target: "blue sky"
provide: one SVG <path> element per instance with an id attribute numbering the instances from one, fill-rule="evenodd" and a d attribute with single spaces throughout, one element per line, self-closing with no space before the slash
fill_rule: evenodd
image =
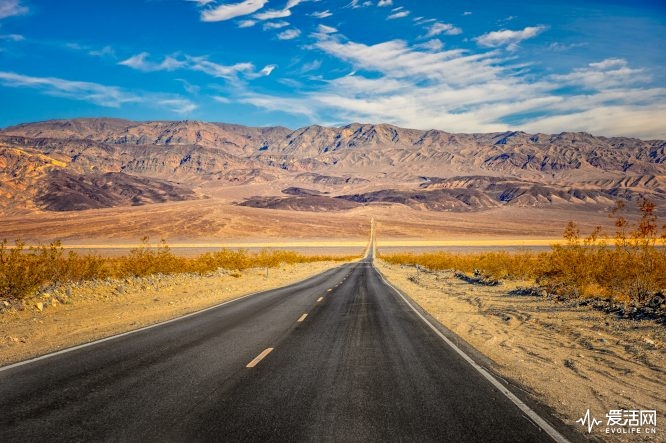
<path id="1" fill-rule="evenodd" d="M 666 8 L 664 0 L 532 1 L 506 1 L 328 0 L 0 0 L 0 126 L 57 118 L 104 116 L 143 120 L 206 120 L 259 126 L 280 125 L 295 128 L 312 124 L 341 125 L 353 122 L 388 123 L 419 129 L 438 129 L 454 132 L 491 132 L 509 130 L 536 132 L 584 131 L 599 135 L 622 135 L 666 139 Z"/>

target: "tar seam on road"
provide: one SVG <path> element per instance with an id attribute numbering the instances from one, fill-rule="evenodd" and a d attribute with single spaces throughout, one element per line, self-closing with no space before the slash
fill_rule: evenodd
<path id="1" fill-rule="evenodd" d="M 306 318 L 309 315 L 306 313 L 302 315 L 298 320 L 298 322 L 303 322 Z"/>
<path id="2" fill-rule="evenodd" d="M 511 401 L 536 424 L 554 440 L 558 443 L 569 443 L 569 441 L 545 420 L 514 394 L 506 388 L 492 375 L 477 363 L 461 349 L 450 340 L 440 331 L 412 305 L 405 295 L 385 279 L 382 273 L 378 271 L 378 273 L 385 284 L 392 288 L 417 315 L 423 322 L 427 325 L 447 344 L 496 388 Z"/>
<path id="3" fill-rule="evenodd" d="M 254 359 L 249 363 L 248 363 L 246 367 L 248 368 L 252 368 L 254 367 L 269 354 L 275 349 L 273 348 L 268 348 L 263 351 Z"/>
<path id="4" fill-rule="evenodd" d="M 249 297 L 266 292 L 266 290 L 258 291 L 235 298 L 216 305 L 164 321 L 126 332 L 114 335 L 90 342 L 71 347 L 8 365 L 0 368 L 0 372 L 63 354 L 126 336 L 168 324 L 206 312 L 228 304 L 234 303 Z M 310 276 L 302 280 L 275 288 L 267 289 L 270 291 L 283 289 L 300 283 L 314 276 Z M 343 266 L 330 269 L 337 269 Z"/>

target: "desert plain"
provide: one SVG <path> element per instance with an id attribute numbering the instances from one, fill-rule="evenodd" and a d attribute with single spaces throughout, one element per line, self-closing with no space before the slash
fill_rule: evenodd
<path id="1" fill-rule="evenodd" d="M 451 272 L 422 272 L 416 267 L 389 265 L 381 260 L 382 252 L 434 250 L 544 250 L 561 240 L 567 222 L 575 221 L 584 235 L 600 225 L 610 238 L 615 233 L 613 207 L 618 199 L 625 204 L 624 216 L 633 223 L 639 218 L 637 203 L 645 198 L 655 202 L 657 217 L 666 215 L 666 143 L 568 133 L 553 135 L 520 133 L 462 134 L 402 129 L 388 125 L 351 125 L 339 128 L 309 127 L 293 131 L 283 128 L 252 128 L 200 122 L 133 122 L 109 119 L 78 119 L 22 125 L 0 131 L 0 238 L 44 245 L 59 239 L 65 248 L 105 255 L 135 248 L 146 235 L 153 243 L 164 239 L 176 254 L 190 255 L 217 248 L 282 248 L 317 254 L 363 255 L 374 221 L 379 271 L 434 319 L 481 355 L 485 366 L 580 432 L 584 431 L 577 421 L 590 408 L 600 411 L 622 408 L 653 409 L 666 412 L 666 338 L 663 322 L 618 318 L 579 304 L 540 297 L 511 295 L 511 291 L 534 282 L 508 282 L 496 287 L 481 287 L 461 281 Z M 177 317 L 247 294 L 293 282 L 339 264 L 326 262 L 313 265 L 286 265 L 270 271 L 251 269 L 234 276 L 224 272 L 203 276 L 159 276 L 75 284 L 44 290 L 19 302 L 6 302 L 0 313 L 0 364 L 8 364 Z M 636 436 L 593 434 L 585 437 L 607 441 L 636 441 Z"/>

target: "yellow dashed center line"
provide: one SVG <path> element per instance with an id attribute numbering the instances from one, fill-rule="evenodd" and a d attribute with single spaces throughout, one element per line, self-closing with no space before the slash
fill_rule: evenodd
<path id="1" fill-rule="evenodd" d="M 248 368 L 252 368 L 254 367 L 271 352 L 275 349 L 273 348 L 268 348 L 263 351 L 254 359 L 249 363 L 248 363 L 246 367 Z"/>
<path id="2" fill-rule="evenodd" d="M 303 322 L 308 315 L 309 314 L 303 314 L 298 320 L 298 322 Z"/>

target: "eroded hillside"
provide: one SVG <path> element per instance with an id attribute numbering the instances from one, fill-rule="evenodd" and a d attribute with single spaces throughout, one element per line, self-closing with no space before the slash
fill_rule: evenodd
<path id="1" fill-rule="evenodd" d="M 540 207 L 571 205 L 607 207 L 618 199 L 633 201 L 646 197 L 658 202 L 666 199 L 666 141 L 597 137 L 585 133 L 535 134 L 516 132 L 485 134 L 454 134 L 435 130 L 425 131 L 399 128 L 394 126 L 353 124 L 338 128 L 311 126 L 293 131 L 282 127 L 253 128 L 235 125 L 189 121 L 173 122 L 136 122 L 112 119 L 75 119 L 26 124 L 0 130 L 0 198 L 5 215 L 36 211 L 68 211 L 196 199 L 235 189 L 238 185 L 267 184 L 257 196 L 239 192 L 234 202 L 245 206 L 303 211 L 344 211 L 365 205 L 400 205 L 427 211 L 475 211 L 505 206 Z M 305 190 L 294 195 L 289 189 Z"/>

